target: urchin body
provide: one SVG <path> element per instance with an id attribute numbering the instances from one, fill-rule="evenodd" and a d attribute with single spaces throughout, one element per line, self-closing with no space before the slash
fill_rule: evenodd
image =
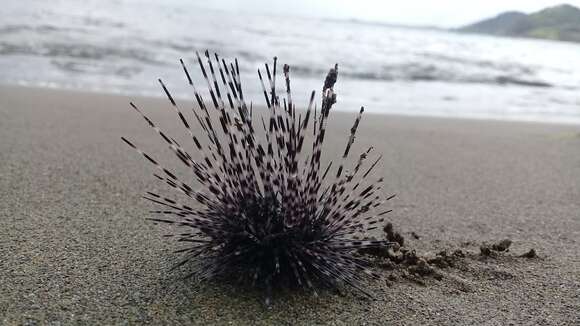
<path id="1" fill-rule="evenodd" d="M 206 66 L 198 54 L 197 60 L 207 85 L 211 101 L 206 103 L 193 83 L 185 64 L 181 61 L 187 80 L 192 87 L 198 107 L 192 109 L 196 126 L 192 126 L 161 81 L 161 85 L 197 150 L 196 159 L 171 137 L 161 130 L 132 103 L 131 105 L 163 139 L 178 158 L 195 176 L 200 189 L 196 190 L 125 138 L 122 139 L 141 154 L 158 169 L 157 179 L 182 195 L 180 201 L 150 192 L 145 198 L 165 208 L 153 212 L 166 216 L 151 220 L 178 226 L 177 240 L 188 245 L 178 251 L 185 256 L 175 267 L 188 266 L 191 276 L 200 281 L 226 276 L 249 281 L 270 291 L 274 285 L 292 284 L 311 289 L 316 294 L 316 287 L 346 284 L 369 296 L 362 283 L 369 276 L 377 277 L 355 253 L 357 249 L 389 246 L 390 242 L 363 238 L 367 232 L 377 228 L 389 211 L 379 211 L 380 205 L 394 196 L 383 198 L 380 191 L 381 178 L 369 182 L 371 172 L 380 160 L 380 155 L 372 164 L 364 165 L 372 147 L 360 154 L 358 160 L 349 173 L 344 167 L 363 113 L 362 107 L 346 140 L 346 147 L 336 170 L 331 173 L 332 162 L 321 170 L 321 153 L 326 131 L 327 120 L 336 98 L 333 88 L 338 76 L 337 66 L 330 70 L 324 82 L 320 113 L 314 104 L 315 92 L 311 93 L 307 111 L 298 114 L 292 98 L 288 65 L 283 66 L 285 97 L 280 101 L 276 86 L 276 57 L 272 70 L 266 65 L 268 89 L 260 71 L 258 71 L 268 112 L 255 124 L 252 107 L 247 105 L 243 95 L 237 61 L 228 65 L 216 55 L 213 60 L 206 51 Z M 181 204 L 183 200 L 197 202 L 192 206 Z"/>

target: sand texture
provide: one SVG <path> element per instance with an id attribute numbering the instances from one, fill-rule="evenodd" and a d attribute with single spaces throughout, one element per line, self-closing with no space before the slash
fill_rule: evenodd
<path id="1" fill-rule="evenodd" d="M 179 245 L 161 236 L 169 230 L 145 220 L 152 206 L 140 197 L 147 189 L 170 193 L 153 179 L 151 166 L 120 141 L 125 135 L 172 167 L 179 163 L 140 118 L 128 107 L 128 97 L 15 87 L 1 87 L 0 100 L 0 324 L 50 325 L 107 324 L 296 325 L 580 325 L 580 126 L 370 115 L 364 115 L 354 149 L 356 154 L 370 145 L 385 156 L 379 172 L 385 177 L 385 192 L 399 194 L 387 207 L 395 209 L 389 219 L 406 238 L 406 245 L 427 256 L 446 250 L 460 249 L 468 255 L 457 266 L 440 270 L 442 278 L 426 277 L 419 280 L 378 269 L 392 281 L 371 283 L 377 300 L 368 301 L 347 291 L 341 294 L 325 292 L 317 299 L 308 294 L 278 293 L 270 310 L 263 308 L 260 293 L 224 285 L 206 285 L 199 287 L 180 278 L 185 271 L 167 272 L 178 257 L 171 253 Z M 160 125 L 184 143 L 186 136 L 166 100 L 132 97 Z M 326 149 L 328 156 L 340 157 L 355 113 L 333 113 Z M 481 243 L 492 243 L 505 238 L 513 240 L 510 251 L 486 259 L 478 256 Z M 530 259 L 517 257 L 534 247 L 540 258 Z"/>

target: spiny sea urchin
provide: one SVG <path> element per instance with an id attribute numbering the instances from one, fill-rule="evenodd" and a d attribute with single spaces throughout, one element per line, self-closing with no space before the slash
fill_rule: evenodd
<path id="1" fill-rule="evenodd" d="M 318 115 L 313 90 L 306 111 L 298 114 L 291 93 L 288 64 L 283 67 L 286 96 L 281 103 L 276 88 L 276 57 L 272 69 L 265 65 L 269 89 L 264 84 L 262 73 L 258 71 L 268 112 L 260 118 L 265 137 L 259 137 L 254 124 L 252 108 L 247 105 L 242 90 L 238 62 L 228 64 L 215 53 L 215 62 L 205 51 L 209 73 L 197 52 L 197 60 L 207 84 L 211 100 L 207 105 L 194 85 L 184 62 L 180 61 L 199 107 L 192 109 L 200 131 L 208 140 L 200 139 L 161 80 L 160 84 L 192 140 L 198 153 L 193 157 L 179 144 L 156 126 L 134 103 L 130 104 L 163 139 L 183 164 L 190 168 L 203 190 L 197 191 L 128 140 L 122 137 L 126 143 L 142 155 L 161 172 L 154 177 L 198 204 L 189 206 L 150 191 L 144 198 L 165 208 L 154 212 L 170 218 L 150 218 L 155 221 L 177 225 L 183 231 L 174 235 L 188 246 L 177 251 L 185 255 L 175 268 L 190 262 L 190 275 L 200 281 L 222 276 L 231 277 L 236 276 L 266 289 L 268 303 L 273 285 L 294 285 L 311 289 L 316 296 L 316 288 L 322 286 L 335 287 L 339 284 L 347 284 L 369 297 L 362 283 L 366 277 L 380 277 L 368 268 L 368 263 L 355 254 L 357 249 L 390 246 L 389 242 L 364 238 L 365 233 L 376 228 L 390 210 L 376 213 L 375 209 L 394 196 L 383 198 L 378 194 L 382 178 L 369 183 L 366 178 L 381 159 L 381 155 L 367 168 L 362 168 L 372 147 L 361 154 L 351 172 L 345 171 L 344 167 L 363 113 L 362 107 L 352 127 L 336 173 L 327 179 L 332 162 L 321 172 L 321 155 L 329 114 L 337 98 L 333 88 L 338 76 L 338 65 L 330 70 L 324 82 L 321 107 Z M 305 139 L 312 139 L 312 147 L 307 156 L 303 155 Z M 216 116 L 220 125 L 214 125 Z"/>

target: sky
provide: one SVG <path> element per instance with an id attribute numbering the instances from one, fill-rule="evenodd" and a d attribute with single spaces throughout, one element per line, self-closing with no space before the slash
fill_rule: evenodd
<path id="1" fill-rule="evenodd" d="M 496 15 L 502 12 L 515 10 L 529 13 L 548 7 L 562 4 L 563 0 L 558 1 L 550 0 L 215 0 L 211 1 L 203 0 L 198 0 L 200 6 L 217 9 L 246 12 L 284 14 L 289 14 L 295 16 L 318 17 L 344 19 L 355 19 L 378 22 L 411 25 L 423 25 L 443 27 L 457 27 Z M 580 0 L 569 0 L 565 2 L 580 8 Z"/>

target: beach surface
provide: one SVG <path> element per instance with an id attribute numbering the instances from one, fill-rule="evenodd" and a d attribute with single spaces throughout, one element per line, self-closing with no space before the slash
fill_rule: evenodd
<path id="1" fill-rule="evenodd" d="M 49 325 L 89 324 L 314 325 L 580 325 L 580 126 L 550 124 L 374 115 L 364 115 L 354 147 L 358 153 L 372 144 L 384 157 L 379 173 L 385 177 L 384 191 L 398 196 L 385 206 L 394 210 L 389 219 L 406 238 L 406 245 L 424 256 L 459 249 L 469 254 L 460 268 L 444 268 L 442 279 L 427 278 L 420 283 L 399 277 L 389 283 L 377 281 L 370 286 L 377 299 L 370 301 L 347 292 L 341 295 L 324 291 L 317 299 L 307 293 L 278 293 L 270 310 L 262 306 L 260 293 L 223 285 L 197 285 L 181 278 L 185 271 L 168 272 L 178 257 L 172 253 L 179 244 L 162 237 L 169 229 L 145 220 L 152 206 L 140 197 L 147 190 L 171 193 L 153 179 L 153 168 L 120 140 L 124 135 L 171 167 L 179 164 L 157 136 L 128 105 L 130 99 L 185 145 L 186 134 L 166 100 L 4 86 L 0 90 L 0 324 Z M 327 156 L 340 157 L 356 114 L 335 112 L 331 116 L 326 146 Z M 493 243 L 507 238 L 513 241 L 510 251 L 490 258 L 477 258 L 481 243 Z M 540 258 L 530 259 L 517 257 L 534 247 Z"/>

